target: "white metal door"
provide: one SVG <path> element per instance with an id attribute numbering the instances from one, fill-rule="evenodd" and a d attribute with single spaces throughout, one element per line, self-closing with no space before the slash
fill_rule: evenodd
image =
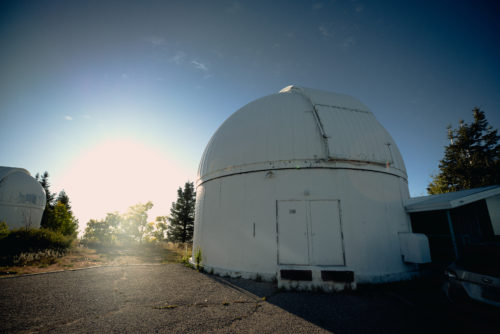
<path id="1" fill-rule="evenodd" d="M 302 201 L 278 201 L 278 258 L 279 264 L 307 265 L 309 256 L 308 235 L 307 217 L 306 202 Z"/>
<path id="2" fill-rule="evenodd" d="M 311 251 L 310 264 L 317 265 L 344 265 L 344 257 L 342 241 L 339 201 L 335 200 L 323 200 L 319 201 L 309 201 L 310 215 L 310 229 L 311 233 L 309 238 Z"/>

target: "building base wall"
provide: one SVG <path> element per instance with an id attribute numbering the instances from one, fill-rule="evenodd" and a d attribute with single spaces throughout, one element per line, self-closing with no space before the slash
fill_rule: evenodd
<path id="1" fill-rule="evenodd" d="M 355 288 L 357 283 L 379 283 L 408 279 L 418 267 L 402 262 L 398 232 L 411 232 L 409 218 L 404 209 L 403 200 L 409 197 L 408 187 L 405 179 L 394 175 L 357 169 L 313 169 L 301 168 L 294 170 L 270 170 L 227 176 L 205 182 L 198 186 L 197 193 L 193 252 L 200 248 L 202 252 L 202 263 L 206 270 L 219 274 L 254 279 L 259 275 L 261 279 L 277 279 L 284 287 L 299 288 L 304 284 L 297 284 L 281 278 L 281 268 L 288 266 L 311 267 L 315 278 L 321 277 L 321 271 L 313 268 L 328 266 L 333 271 L 352 272 L 355 278 L 347 285 L 342 281 L 344 288 Z M 314 233 L 319 224 L 331 224 L 331 217 L 315 216 L 309 209 L 304 216 L 304 225 L 288 225 L 279 214 L 279 203 L 291 203 L 335 203 L 339 217 L 336 221 L 340 231 L 332 241 Z M 297 244 L 304 245 L 301 252 L 283 246 L 284 238 L 297 238 Z M 328 281 L 320 285 L 332 290 L 338 290 L 337 281 Z M 329 252 L 335 252 L 335 264 L 321 262 L 324 257 L 328 260 Z"/>

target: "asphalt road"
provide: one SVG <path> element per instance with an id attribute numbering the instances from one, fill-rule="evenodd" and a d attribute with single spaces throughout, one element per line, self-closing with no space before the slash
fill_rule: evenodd
<path id="1" fill-rule="evenodd" d="M 500 312 L 496 309 L 475 305 L 449 305 L 432 291 L 420 285 L 408 284 L 368 287 L 361 287 L 358 291 L 332 294 L 278 291 L 272 283 L 250 281 L 241 279 L 228 279 L 202 274 L 178 264 L 104 267 L 12 278 L 0 278 L 0 333 L 35 333 L 39 332 L 66 333 L 203 333 L 211 332 L 232 333 L 316 333 L 323 332 L 346 333 L 435 333 L 461 332 L 500 333 Z"/>

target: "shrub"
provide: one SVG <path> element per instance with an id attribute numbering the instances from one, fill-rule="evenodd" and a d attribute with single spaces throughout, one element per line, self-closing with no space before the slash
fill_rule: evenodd
<path id="1" fill-rule="evenodd" d="M 186 267 L 193 268 L 193 267 L 189 260 L 190 259 L 188 255 L 183 255 L 181 259 L 181 263 L 183 263 Z"/>
<path id="2" fill-rule="evenodd" d="M 0 221 L 0 239 L 2 239 L 8 235 L 9 233 L 9 229 L 5 221 Z"/>
<path id="3" fill-rule="evenodd" d="M 56 259 L 63 256 L 64 252 L 59 251 L 50 249 L 47 249 L 43 251 L 39 251 L 35 253 L 22 253 L 13 257 L 12 260 L 12 264 L 19 266 L 27 265 L 34 263 L 40 263 L 44 265 L 48 265 L 56 263 Z"/>
<path id="4" fill-rule="evenodd" d="M 26 254 L 33 253 L 43 253 L 48 250 L 52 250 L 58 254 L 63 254 L 71 245 L 73 239 L 72 236 L 65 236 L 61 233 L 46 229 L 26 229 L 22 228 L 20 229 L 11 230 L 5 237 L 0 239 L 0 262 L 10 264 L 14 263 L 14 259 L 24 253 Z"/>
<path id="5" fill-rule="evenodd" d="M 194 259 L 196 264 L 196 269 L 200 271 L 202 259 L 202 252 L 200 248 L 197 248 L 197 249 L 194 255 Z"/>

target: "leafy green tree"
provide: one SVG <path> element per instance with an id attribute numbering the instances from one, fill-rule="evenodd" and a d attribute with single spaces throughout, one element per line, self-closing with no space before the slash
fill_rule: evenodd
<path id="1" fill-rule="evenodd" d="M 99 220 L 91 219 L 87 224 L 84 234 L 82 238 L 82 242 L 87 245 L 93 245 L 98 244 L 102 246 L 107 246 L 111 245 L 112 241 L 112 234 L 108 224 L 105 220 Z"/>
<path id="2" fill-rule="evenodd" d="M 108 229 L 111 236 L 112 234 L 114 240 L 115 238 L 116 240 L 116 234 L 117 236 L 121 223 L 122 225 L 123 217 L 118 212 L 114 212 L 112 213 L 107 213 L 105 220 Z"/>
<path id="3" fill-rule="evenodd" d="M 168 217 L 166 216 L 157 216 L 155 220 L 155 235 L 156 240 L 160 241 L 164 241 L 165 240 L 167 235 L 166 233 L 168 230 Z"/>
<path id="4" fill-rule="evenodd" d="M 63 203 L 57 202 L 51 210 L 48 216 L 48 219 L 45 228 L 55 231 L 67 236 L 76 237 L 78 228 L 78 222 L 71 212 L 67 210 L 67 207 Z"/>
<path id="5" fill-rule="evenodd" d="M 498 142 L 500 138 L 497 134 L 497 130 L 491 127 L 485 117 L 485 113 L 477 107 L 473 109 L 473 120 L 470 124 L 460 120 L 458 129 L 448 128 L 448 137 L 450 144 L 445 147 L 445 154 L 439 165 L 440 172 L 436 175 L 432 176 L 433 180 L 429 185 L 427 189 L 429 194 L 436 194 L 449 192 L 496 184 L 500 184 L 500 146 Z"/>
<path id="6" fill-rule="evenodd" d="M 154 222 L 151 222 L 146 225 L 145 239 L 150 242 L 163 242 L 166 238 L 166 232 L 168 228 L 167 216 L 157 216 Z"/>
<path id="7" fill-rule="evenodd" d="M 177 201 L 172 203 L 172 206 L 170 211 L 171 215 L 168 219 L 169 223 L 167 234 L 169 240 L 175 242 L 191 242 L 193 236 L 195 212 L 195 201 L 196 195 L 194 190 L 194 186 L 192 182 L 186 182 L 183 189 L 179 187 L 177 192 L 178 196 Z"/>
<path id="8" fill-rule="evenodd" d="M 113 213 L 108 213 L 104 220 L 99 220 L 91 219 L 87 224 L 84 234 L 82 238 L 82 242 L 87 245 L 94 245 L 98 244 L 100 246 L 106 247 L 114 245 L 115 241 L 116 241 L 123 218 L 117 211 Z"/>
<path id="9" fill-rule="evenodd" d="M 95 219 L 91 219 L 87 222 L 86 227 L 84 233 L 82 237 L 82 242 L 87 245 L 98 242 L 99 243 L 104 243 L 104 236 L 108 230 L 108 229 L 103 227 L 102 221 L 100 221 Z"/>
<path id="10" fill-rule="evenodd" d="M 147 211 L 153 207 L 153 203 L 150 201 L 144 204 L 140 203 L 130 207 L 128 212 L 126 213 L 122 222 L 122 229 L 125 234 L 125 239 L 131 241 L 137 241 L 141 243 L 146 232 L 147 218 L 148 218 Z"/>

